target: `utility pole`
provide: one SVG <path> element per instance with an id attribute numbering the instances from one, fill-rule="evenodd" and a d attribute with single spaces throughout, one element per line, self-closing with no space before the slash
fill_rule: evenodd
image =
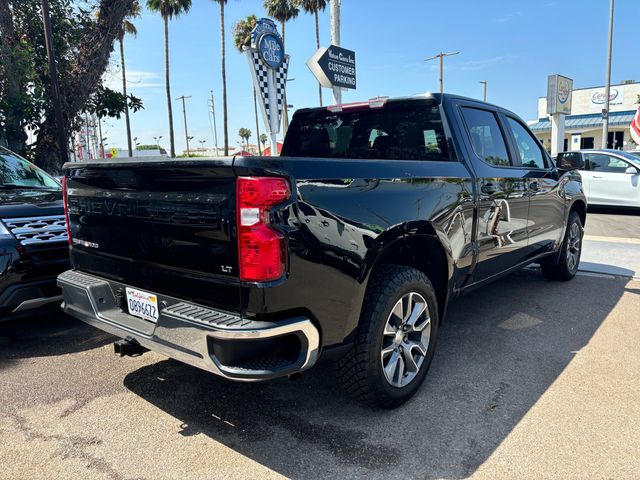
<path id="1" fill-rule="evenodd" d="M 64 162 L 68 162 L 68 157 L 67 138 L 65 133 L 63 113 L 55 59 L 55 52 L 48 0 L 41 0 L 41 5 L 48 62 L 51 85 L 53 105 L 54 107 L 56 122 L 57 142 L 61 157 Z"/>
<path id="2" fill-rule="evenodd" d="M 100 117 L 97 117 L 99 132 L 99 136 L 100 140 L 99 145 L 100 143 L 100 151 L 98 157 L 102 159 L 103 157 L 104 159 L 104 142 L 101 125 L 101 121 Z"/>
<path id="3" fill-rule="evenodd" d="M 612 49 L 613 31 L 614 7 L 614 0 L 610 0 L 610 7 L 609 32 L 607 61 L 606 74 L 605 97 L 605 105 L 602 112 L 603 120 L 602 139 L 601 148 L 606 149 L 608 145 L 609 121 L 610 96 L 611 78 Z"/>
<path id="4" fill-rule="evenodd" d="M 341 46 L 340 31 L 340 18 L 341 0 L 330 0 L 330 16 L 331 38 L 331 44 L 337 47 Z M 338 105 L 342 104 L 342 89 L 339 87 L 333 87 L 334 103 Z"/>
<path id="5" fill-rule="evenodd" d="M 187 158 L 191 157 L 190 156 L 189 141 L 190 138 L 188 134 L 187 120 L 186 107 L 185 100 L 189 98 L 191 98 L 191 96 L 182 96 L 176 99 L 177 100 L 182 100 L 183 112 L 184 122 L 185 132 L 186 144 L 187 154 Z"/>
<path id="6" fill-rule="evenodd" d="M 487 102 L 487 81 L 485 80 L 478 82 L 482 84 L 483 84 L 483 101 Z"/>
<path id="7" fill-rule="evenodd" d="M 440 54 L 430 57 L 424 60 L 426 61 L 435 60 L 433 59 L 439 58 L 440 70 L 440 94 L 442 97 L 443 91 L 443 77 L 444 61 L 444 57 L 445 57 L 457 55 L 461 52 L 442 53 L 442 51 Z"/>
<path id="8" fill-rule="evenodd" d="M 216 156 L 220 155 L 219 154 L 218 145 L 218 139 L 216 119 L 215 106 L 215 100 L 213 92 L 213 90 L 211 90 L 210 106 L 213 119 L 213 127 L 212 125 L 214 135 L 214 139 L 216 151 Z"/>

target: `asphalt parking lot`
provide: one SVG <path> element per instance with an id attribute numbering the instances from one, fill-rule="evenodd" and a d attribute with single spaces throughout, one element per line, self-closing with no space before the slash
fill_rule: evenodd
<path id="1" fill-rule="evenodd" d="M 582 274 L 570 283 L 548 282 L 535 270 L 522 271 L 453 302 L 428 379 L 415 399 L 396 411 L 380 411 L 361 407 L 337 388 L 329 365 L 319 365 L 294 383 L 285 379 L 255 384 L 232 383 L 150 352 L 138 358 L 118 359 L 112 354 L 111 337 L 59 314 L 0 326 L 0 478 L 14 479 L 87 478 L 111 479 L 294 478 L 638 478 L 640 467 L 640 341 L 640 281 L 620 274 L 608 275 Z M 606 213 L 587 224 L 587 235 L 615 243 L 636 233 L 612 229 Z M 639 217 L 631 215 L 624 224 L 640 226 Z M 591 254 L 604 247 L 596 239 Z M 634 249 L 633 243 L 621 243 L 624 249 Z"/>

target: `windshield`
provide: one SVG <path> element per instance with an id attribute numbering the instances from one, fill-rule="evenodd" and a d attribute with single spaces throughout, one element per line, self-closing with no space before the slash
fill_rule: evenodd
<path id="1" fill-rule="evenodd" d="M 327 158 L 448 161 L 449 157 L 444 129 L 438 105 L 424 102 L 410 102 L 390 102 L 382 108 L 362 108 L 354 109 L 346 108 L 342 111 L 334 112 L 324 109 L 297 112 L 287 135 L 282 154 L 284 156 Z"/>
<path id="2" fill-rule="evenodd" d="M 0 148 L 0 189 L 18 188 L 33 189 L 61 190 L 60 184 L 42 170 L 26 160 L 1 147 Z"/>

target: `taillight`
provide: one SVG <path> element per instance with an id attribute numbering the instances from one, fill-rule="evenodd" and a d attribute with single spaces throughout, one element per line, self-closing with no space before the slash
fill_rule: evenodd
<path id="1" fill-rule="evenodd" d="M 258 282 L 274 281 L 284 275 L 286 257 L 284 236 L 269 225 L 269 208 L 283 202 L 290 198 L 291 194 L 288 181 L 284 178 L 278 177 L 238 177 L 237 182 L 237 214 L 240 279 L 245 281 Z"/>
<path id="2" fill-rule="evenodd" d="M 65 222 L 68 241 L 68 245 L 72 245 L 72 241 L 71 237 L 69 217 L 68 201 L 67 190 L 67 180 L 66 176 L 62 177 L 63 196 L 63 200 L 65 216 Z"/>

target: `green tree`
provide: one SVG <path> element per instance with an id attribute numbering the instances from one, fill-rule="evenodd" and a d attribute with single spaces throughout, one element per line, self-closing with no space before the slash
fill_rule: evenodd
<path id="1" fill-rule="evenodd" d="M 41 167 L 54 174 L 59 173 L 62 160 L 57 141 L 57 128 L 51 94 L 51 87 L 40 6 L 40 2 L 19 0 L 0 0 L 0 137 L 4 136 L 12 149 L 29 156 Z M 84 109 L 89 98 L 99 87 L 123 19 L 132 13 L 135 0 L 98 0 L 90 2 L 75 2 L 71 0 L 50 0 L 51 19 L 63 114 L 63 126 L 66 132 L 71 132 L 77 124 L 78 116 Z M 36 137 L 35 143 L 27 149 L 25 129 L 30 130 Z"/>
<path id="2" fill-rule="evenodd" d="M 124 37 L 128 34 L 135 37 L 137 34 L 137 29 L 130 19 L 140 17 L 141 9 L 139 2 L 136 0 L 131 13 L 128 17 L 123 20 L 122 27 L 117 37 L 119 43 L 121 64 L 123 96 L 127 99 L 127 86 L 124 47 Z M 132 140 L 128 102 L 124 102 L 125 111 L 124 111 L 126 127 L 128 151 L 129 157 L 133 157 Z"/>
<path id="3" fill-rule="evenodd" d="M 144 108 L 143 104 L 141 99 L 130 94 L 126 96 L 122 93 L 110 89 L 102 86 L 90 97 L 85 108 L 87 112 L 94 114 L 101 119 L 107 117 L 119 119 L 130 110 L 136 112 Z"/>
<path id="4" fill-rule="evenodd" d="M 251 34 L 256 25 L 258 20 L 256 15 L 252 14 L 243 19 L 236 22 L 234 26 L 233 33 L 234 44 L 238 50 L 242 53 L 246 48 L 251 46 Z M 256 135 L 258 138 L 258 143 L 259 154 L 262 155 L 262 149 L 259 140 L 260 134 L 258 113 L 257 94 L 255 87 L 253 84 L 253 90 L 254 110 L 256 129 Z"/>
<path id="5" fill-rule="evenodd" d="M 248 148 L 248 142 L 252 134 L 251 130 L 247 128 L 240 128 L 238 133 L 240 138 L 244 140 L 246 148 Z"/>
<path id="6" fill-rule="evenodd" d="M 212 0 L 220 5 L 220 20 L 221 42 L 221 68 L 223 92 L 223 120 L 224 142 L 224 155 L 228 157 L 229 146 L 228 123 L 227 83 L 226 80 L 226 57 L 225 34 L 225 5 L 228 0 Z"/>
<path id="7" fill-rule="evenodd" d="M 316 42 L 316 49 L 320 49 L 319 13 L 325 10 L 329 0 L 292 0 L 294 5 L 299 8 L 303 9 L 306 13 L 313 14 L 315 18 Z M 320 106 L 323 106 L 322 87 L 320 84 L 318 85 Z"/>
<path id="8" fill-rule="evenodd" d="M 163 19 L 164 25 L 164 42 L 165 64 L 165 79 L 168 108 L 169 128 L 170 153 L 170 157 L 175 158 L 175 148 L 172 103 L 170 84 L 169 40 L 169 20 L 184 14 L 188 13 L 192 5 L 192 0 L 147 0 L 147 7 L 151 10 L 160 14 Z"/>
<path id="9" fill-rule="evenodd" d="M 260 135 L 259 140 L 262 145 L 263 149 L 266 149 L 267 145 L 268 140 L 269 142 L 268 136 L 264 133 Z"/>
<path id="10" fill-rule="evenodd" d="M 297 17 L 299 13 L 299 9 L 293 4 L 293 0 L 264 0 L 264 7 L 268 15 L 281 23 L 283 44 L 286 52 L 286 22 L 287 22 Z M 289 123 L 288 116 L 286 85 L 285 86 L 283 97 L 284 108 L 282 112 L 283 116 L 282 120 L 283 124 L 283 135 L 286 135 Z"/>

